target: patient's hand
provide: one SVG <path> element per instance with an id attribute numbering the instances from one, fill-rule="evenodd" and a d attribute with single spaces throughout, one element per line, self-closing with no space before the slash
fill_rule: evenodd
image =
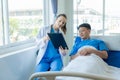
<path id="1" fill-rule="evenodd" d="M 84 46 L 80 48 L 79 48 L 76 54 L 71 56 L 71 60 L 72 60 L 79 56 L 85 56 L 90 55 L 90 54 L 95 52 L 96 48 L 95 48 L 91 46 Z"/>
<path id="2" fill-rule="evenodd" d="M 76 54 L 71 56 L 71 60 L 72 60 L 79 56 L 81 54 L 77 53 Z"/>
<path id="3" fill-rule="evenodd" d="M 82 55 L 80 56 L 85 56 L 91 54 L 93 50 L 92 48 L 85 48 L 79 51 L 78 52 L 77 54 Z"/>
<path id="4" fill-rule="evenodd" d="M 82 49 L 78 50 L 78 51 L 75 55 L 71 56 L 71 60 L 72 60 L 79 56 L 85 56 L 90 54 L 89 51 L 90 53 L 90 48 L 86 48 Z"/>

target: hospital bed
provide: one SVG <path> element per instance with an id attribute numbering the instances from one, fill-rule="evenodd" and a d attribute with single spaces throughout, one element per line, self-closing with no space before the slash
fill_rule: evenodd
<path id="1" fill-rule="evenodd" d="M 41 72 L 43 73 L 40 72 L 32 74 L 29 80 L 34 80 L 34 78 L 41 77 L 41 79 L 39 80 L 59 80 L 59 79 L 55 79 L 57 75 L 58 76 L 65 76 L 78 77 L 86 78 L 94 80 L 116 80 L 113 78 L 109 77 L 95 74 L 83 73 L 78 72 L 80 73 L 77 72 L 66 72 L 62 71 L 56 72 L 58 71 L 53 72 L 49 71 L 51 72 Z M 45 77 L 45 78 L 44 79 L 44 77 Z M 61 80 L 62 79 L 60 79 L 60 80 Z"/>
<path id="2" fill-rule="evenodd" d="M 105 76 L 96 74 L 87 73 L 69 72 L 60 71 L 56 72 L 51 72 L 51 71 L 49 72 L 42 72 L 34 73 L 30 76 L 29 80 L 34 80 L 34 78 L 41 77 L 41 79 L 39 80 L 55 80 L 55 77 L 58 76 L 65 76 L 78 77 L 90 79 L 95 80 L 116 80 L 116 79 L 109 76 Z M 120 37 L 114 36 L 92 36 L 92 38 L 95 38 L 103 40 L 105 42 L 109 49 L 108 54 L 109 55 L 108 59 L 104 60 L 105 62 L 111 66 L 114 66 L 120 68 L 120 47 L 119 45 L 120 41 Z"/>

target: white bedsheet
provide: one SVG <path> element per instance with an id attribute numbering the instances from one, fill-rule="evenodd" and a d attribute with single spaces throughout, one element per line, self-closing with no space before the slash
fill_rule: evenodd
<path id="1" fill-rule="evenodd" d="M 98 56 L 94 54 L 92 54 L 88 56 L 79 56 L 75 59 L 70 62 L 69 63 L 63 70 L 64 71 L 76 72 L 91 73 L 102 75 L 110 76 L 111 77 L 116 78 L 116 80 L 120 80 L 120 68 L 115 67 L 111 66 L 110 66 L 106 63 Z M 63 80 L 91 80 L 89 79 L 77 78 L 73 77 L 58 77 L 58 79 Z"/>

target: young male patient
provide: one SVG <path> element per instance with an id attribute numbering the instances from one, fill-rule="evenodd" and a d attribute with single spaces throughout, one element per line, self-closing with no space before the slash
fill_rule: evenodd
<path id="1" fill-rule="evenodd" d="M 90 24 L 86 23 L 82 23 L 84 24 L 79 25 L 78 29 L 79 33 L 79 35 L 80 36 L 76 37 L 75 42 L 71 51 L 69 55 L 70 55 L 71 59 L 71 60 L 66 67 L 63 67 L 65 68 L 61 71 L 74 72 L 89 73 L 90 73 L 102 75 L 109 75 L 109 71 L 107 63 L 106 63 L 102 60 L 105 59 L 108 57 L 107 49 L 108 50 L 107 46 L 105 44 L 102 40 L 94 39 L 93 40 L 90 36 L 91 31 L 91 27 Z M 89 80 L 87 79 L 81 78 L 69 77 L 59 77 L 59 79 L 70 80 Z"/>
<path id="2" fill-rule="evenodd" d="M 90 36 L 91 28 L 90 24 L 86 23 L 82 23 L 84 24 L 79 25 L 78 29 L 79 31 L 79 37 L 76 37 L 75 42 L 72 49 L 70 53 L 71 60 L 68 64 L 62 71 L 64 72 L 68 72 L 73 74 L 77 72 L 78 74 L 80 73 L 93 74 L 101 76 L 105 76 L 109 78 L 115 78 L 113 79 L 105 79 L 108 80 L 120 80 L 119 73 L 120 75 L 120 68 L 115 67 L 111 66 L 110 66 L 102 59 L 106 59 L 108 56 L 108 52 L 107 54 L 108 49 L 104 42 L 101 40 L 96 39 L 92 39 Z M 59 80 L 92 80 L 94 79 L 90 79 L 81 77 L 75 77 L 69 76 L 71 77 L 65 76 L 66 77 L 62 76 L 64 77 L 58 77 Z M 94 80 L 98 80 L 100 79 L 96 79 Z"/>
<path id="3" fill-rule="evenodd" d="M 107 51 L 108 49 L 105 44 L 102 40 L 92 39 L 90 38 L 91 28 L 90 24 L 86 23 L 82 23 L 84 24 L 79 25 L 78 29 L 79 33 L 79 38 L 78 36 L 75 40 L 75 42 L 72 49 L 70 53 L 71 59 L 72 60 L 78 56 L 80 55 L 85 56 L 90 54 L 93 53 L 104 59 L 106 59 L 108 56 Z M 87 47 L 86 47 L 84 46 L 89 46 Z M 90 46 L 92 47 L 88 47 Z M 82 48 L 83 47 L 85 48 Z M 80 49 L 81 48 L 83 49 Z"/>

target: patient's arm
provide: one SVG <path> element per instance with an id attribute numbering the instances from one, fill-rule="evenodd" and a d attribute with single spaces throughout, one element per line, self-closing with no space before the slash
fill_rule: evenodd
<path id="1" fill-rule="evenodd" d="M 83 47 L 85 48 L 80 48 L 76 54 L 71 56 L 71 60 L 72 60 L 79 56 L 86 56 L 92 53 L 94 49 L 95 50 L 97 49 L 89 47 Z"/>
<path id="2" fill-rule="evenodd" d="M 84 48 L 80 50 L 78 50 L 78 52 L 76 54 L 71 56 L 71 60 L 72 60 L 81 55 L 81 56 L 85 56 L 90 54 L 93 53 L 104 59 L 106 59 L 108 56 L 107 51 L 102 51 L 91 48 Z"/>
<path id="3" fill-rule="evenodd" d="M 108 56 L 107 51 L 102 51 L 92 48 L 86 47 L 88 48 L 83 48 L 82 50 L 78 51 L 78 54 L 85 56 L 91 54 L 91 53 L 95 54 L 104 59 L 106 59 Z"/>
<path id="4" fill-rule="evenodd" d="M 107 51 L 94 50 L 90 51 L 95 54 L 104 59 L 107 59 L 108 58 L 108 54 Z"/>
<path id="5" fill-rule="evenodd" d="M 71 60 L 72 60 L 79 56 L 80 55 L 76 53 L 76 54 L 71 56 L 70 59 Z"/>

